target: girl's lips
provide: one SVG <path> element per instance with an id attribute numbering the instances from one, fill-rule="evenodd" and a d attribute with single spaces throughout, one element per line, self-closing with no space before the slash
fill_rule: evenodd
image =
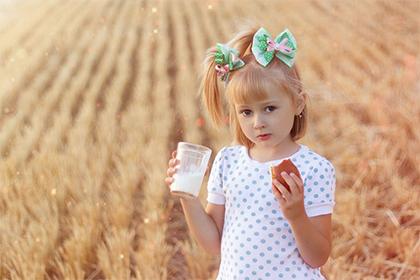
<path id="1" fill-rule="evenodd" d="M 271 134 L 263 134 L 258 136 L 257 137 L 257 138 L 263 141 L 268 140 L 270 138 Z"/>

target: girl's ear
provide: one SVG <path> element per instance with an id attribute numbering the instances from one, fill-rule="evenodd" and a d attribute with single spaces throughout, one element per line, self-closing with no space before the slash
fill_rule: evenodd
<path id="1" fill-rule="evenodd" d="M 303 91 L 302 91 L 297 95 L 296 100 L 296 106 L 297 114 L 299 114 L 303 111 L 306 104 L 307 97 L 307 93 Z"/>

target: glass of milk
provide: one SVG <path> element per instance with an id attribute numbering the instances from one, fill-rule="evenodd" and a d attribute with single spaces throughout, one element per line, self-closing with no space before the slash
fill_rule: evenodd
<path id="1" fill-rule="evenodd" d="M 210 148 L 203 146 L 185 142 L 179 142 L 177 148 L 177 154 L 176 158 L 180 161 L 177 172 L 173 175 L 174 181 L 170 187 L 172 194 L 187 198 L 197 198 L 199 194 L 201 186 L 212 151 Z"/>

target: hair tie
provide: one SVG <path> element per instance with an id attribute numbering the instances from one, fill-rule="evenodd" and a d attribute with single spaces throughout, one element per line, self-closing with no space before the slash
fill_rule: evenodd
<path id="1" fill-rule="evenodd" d="M 271 36 L 265 29 L 261 27 L 254 35 L 253 40 L 252 46 L 251 50 L 256 59 L 258 63 L 265 67 L 270 63 L 275 56 L 282 61 L 291 68 L 294 63 L 297 47 L 296 41 L 292 33 L 287 29 L 286 29 L 281 33 L 273 40 Z"/>

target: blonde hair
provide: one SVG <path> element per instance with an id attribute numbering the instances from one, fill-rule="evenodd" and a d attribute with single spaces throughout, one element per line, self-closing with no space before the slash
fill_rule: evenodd
<path id="1" fill-rule="evenodd" d="M 241 130 L 234 105 L 238 103 L 245 103 L 261 100 L 267 98 L 267 93 L 271 90 L 279 89 L 278 92 L 283 92 L 287 93 L 295 107 L 297 98 L 300 94 L 306 99 L 306 98 L 296 65 L 289 67 L 276 57 L 265 67 L 259 64 L 251 52 L 251 48 L 253 37 L 258 28 L 252 27 L 238 33 L 227 45 L 237 49 L 239 53 L 239 57 L 245 62 L 245 66 L 237 70 L 231 72 L 224 91 L 224 99 L 221 93 L 219 81 L 215 69 L 216 64 L 214 59 L 216 48 L 213 47 L 207 50 L 202 77 L 200 89 L 202 96 L 202 101 L 209 112 L 212 122 L 217 126 L 223 125 L 227 117 L 225 113 L 226 109 L 228 110 L 229 124 L 236 143 L 244 145 L 249 149 L 254 145 L 245 135 Z M 295 115 L 293 126 L 290 133 L 292 140 L 296 141 L 304 136 L 307 128 L 307 110 L 306 103 L 300 117 Z"/>

